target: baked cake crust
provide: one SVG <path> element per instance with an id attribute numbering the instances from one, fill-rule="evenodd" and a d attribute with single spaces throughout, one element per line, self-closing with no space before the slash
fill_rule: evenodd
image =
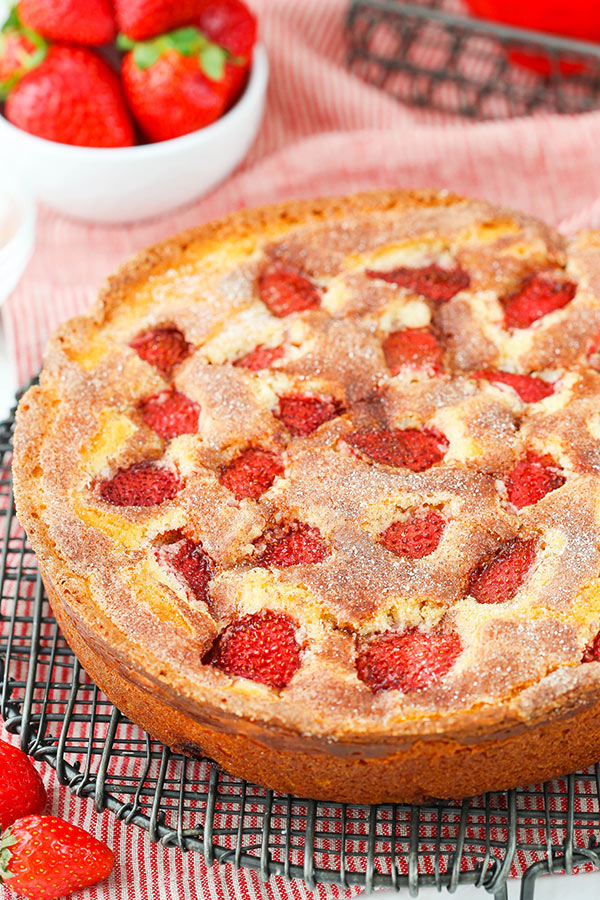
<path id="1" fill-rule="evenodd" d="M 107 281 L 92 311 L 65 324 L 50 341 L 39 385 L 28 390 L 18 409 L 13 470 L 17 511 L 35 551 L 56 617 L 83 665 L 118 707 L 157 738 L 187 753 L 206 753 L 230 771 L 273 788 L 324 799 L 369 802 L 463 796 L 562 774 L 600 758 L 599 540 L 600 390 L 600 235 L 586 232 L 569 241 L 532 218 L 441 192 L 379 192 L 240 212 L 174 238 L 137 256 Z M 267 634 L 279 648 L 265 663 Z"/>

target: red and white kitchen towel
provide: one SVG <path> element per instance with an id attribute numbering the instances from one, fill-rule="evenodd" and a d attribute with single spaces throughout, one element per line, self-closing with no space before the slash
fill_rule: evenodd
<path id="1" fill-rule="evenodd" d="M 269 51 L 271 78 L 265 122 L 259 138 L 242 169 L 212 195 L 160 220 L 128 227 L 96 227 L 73 223 L 47 210 L 40 211 L 36 249 L 23 280 L 3 311 L 10 348 L 15 358 L 19 382 L 24 382 L 39 368 L 46 337 L 61 321 L 89 306 L 103 278 L 128 255 L 160 238 L 237 208 L 278 200 L 390 186 L 442 187 L 526 210 L 567 231 L 600 225 L 600 111 L 576 117 L 546 116 L 500 122 L 472 123 L 405 108 L 384 93 L 362 82 L 346 71 L 343 20 L 349 0 L 249 0 L 259 16 L 261 36 Z M 230 866 L 207 868 L 201 857 L 153 845 L 142 830 L 117 822 L 110 813 L 96 818 L 90 801 L 77 799 L 58 786 L 50 770 L 45 772 L 54 812 L 72 819 L 111 843 L 118 857 L 115 872 L 108 882 L 77 896 L 89 900 L 124 900 L 135 897 L 165 900 L 299 898 L 313 896 L 301 883 L 274 878 L 265 886 L 254 871 L 235 872 Z M 323 898 L 343 895 L 342 889 L 321 887 L 318 892 Z"/>

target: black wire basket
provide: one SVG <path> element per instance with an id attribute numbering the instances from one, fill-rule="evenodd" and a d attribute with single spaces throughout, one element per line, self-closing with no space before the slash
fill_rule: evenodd
<path id="1" fill-rule="evenodd" d="M 417 0 L 412 3 L 389 0 L 352 0 L 346 17 L 346 32 L 349 68 L 365 80 L 389 92 L 404 103 L 480 119 L 492 119 L 526 115 L 540 111 L 576 114 L 600 108 L 600 45 L 507 26 L 469 16 L 461 0 Z"/>
<path id="2" fill-rule="evenodd" d="M 130 824 L 146 829 L 154 841 L 203 854 L 208 864 L 214 861 L 257 869 L 265 880 L 274 874 L 303 879 L 311 889 L 321 882 L 348 886 L 406 888 L 413 898 L 424 884 L 455 891 L 463 884 L 475 884 L 498 900 L 506 900 L 509 876 L 522 875 L 521 900 L 533 900 L 538 875 L 600 868 L 596 839 L 600 826 L 600 767 L 540 786 L 423 806 L 389 804 L 371 807 L 314 801 L 282 795 L 227 775 L 209 760 L 190 760 L 169 751 L 123 717 L 91 681 L 70 651 L 51 614 L 33 553 L 15 516 L 10 473 L 14 419 L 14 415 L 0 426 L 0 712 L 8 731 L 19 735 L 22 748 L 54 768 L 59 782 L 81 797 L 89 797 L 98 812 L 107 809 Z"/>

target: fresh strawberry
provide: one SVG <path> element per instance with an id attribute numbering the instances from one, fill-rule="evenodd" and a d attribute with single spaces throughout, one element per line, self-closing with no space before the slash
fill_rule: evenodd
<path id="1" fill-rule="evenodd" d="M 282 688 L 287 685 L 301 664 L 300 654 L 301 648 L 296 638 L 297 624 L 292 618 L 282 613 L 268 611 L 247 615 L 229 625 L 219 637 L 205 661 L 230 675 L 246 678 L 276 688 Z"/>
<path id="2" fill-rule="evenodd" d="M 118 506 L 132 506 L 145 507 L 159 504 L 167 500 L 173 499 L 181 488 L 182 484 L 177 474 L 171 470 L 157 466 L 149 462 L 141 462 L 124 469 L 120 468 L 112 478 L 101 481 L 98 486 L 100 496 L 105 501 Z"/>
<path id="3" fill-rule="evenodd" d="M 318 528 L 309 526 L 305 523 L 296 522 L 291 524 L 286 530 L 280 531 L 267 536 L 267 546 L 257 561 L 263 566 L 271 566 L 286 567 L 304 564 L 314 564 L 323 561 L 327 555 L 327 548 Z"/>
<path id="4" fill-rule="evenodd" d="M 493 383 L 505 384 L 514 389 L 523 402 L 537 402 L 553 394 L 554 390 L 553 385 L 542 379 L 536 377 L 495 370 L 485 370 L 474 373 L 474 377 L 487 380 Z"/>
<path id="5" fill-rule="evenodd" d="M 405 467 L 417 472 L 423 471 L 442 460 L 448 446 L 448 441 L 444 436 L 434 430 L 426 429 L 420 431 L 416 429 L 390 429 L 378 431 L 367 430 L 354 432 L 345 437 L 345 441 L 354 449 L 364 454 L 375 462 L 390 466 Z"/>
<path id="6" fill-rule="evenodd" d="M 381 543 L 389 550 L 399 556 L 417 559 L 424 557 L 432 553 L 438 546 L 442 536 L 445 525 L 445 520 L 437 510 L 428 509 L 418 511 L 410 517 L 404 520 L 393 522 L 381 536 Z"/>
<path id="7" fill-rule="evenodd" d="M 167 390 L 147 398 L 140 404 L 141 415 L 146 425 L 151 428 L 161 437 L 167 440 L 177 436 L 197 432 L 200 407 L 183 394 L 174 390 Z"/>
<path id="8" fill-rule="evenodd" d="M 3 741 L 0 741 L 0 834 L 15 821 L 23 816 L 40 813 L 44 810 L 47 800 L 46 792 L 41 777 L 30 761 L 29 757 L 19 749 Z"/>
<path id="9" fill-rule="evenodd" d="M 90 50 L 77 47 L 53 45 L 39 64 L 24 75 L 7 97 L 4 116 L 14 125 L 36 136 L 60 143 L 93 147 L 111 147 L 128 146 L 134 144 L 134 131 L 123 97 L 118 77 L 104 60 Z"/>
<path id="10" fill-rule="evenodd" d="M 252 371 L 258 371 L 270 367 L 273 362 L 282 357 L 284 353 L 284 349 L 283 345 L 271 348 L 266 348 L 260 345 L 251 351 L 235 361 L 233 365 L 246 368 Z"/>
<path id="11" fill-rule="evenodd" d="M 370 640 L 361 650 L 357 658 L 357 676 L 375 692 L 400 688 L 405 694 L 421 690 L 443 678 L 453 666 L 462 651 L 462 645 L 459 637 L 455 632 L 437 629 L 427 633 L 414 629 L 410 629 L 403 632 L 388 631 Z"/>
<path id="12" fill-rule="evenodd" d="M 23 23 L 38 32 L 46 39 L 56 42 L 90 45 L 101 45 L 113 42 L 117 32 L 115 19 L 109 0 L 18 0 L 18 13 Z"/>
<path id="13" fill-rule="evenodd" d="M 516 292 L 502 299 L 505 313 L 505 328 L 526 328 L 542 317 L 563 307 L 574 298 L 578 285 L 569 281 L 557 281 L 541 275 L 535 275 L 528 278 Z"/>
<path id="14" fill-rule="evenodd" d="M 208 38 L 229 51 L 235 62 L 227 61 L 225 68 L 225 79 L 227 87 L 227 107 L 231 106 L 240 95 L 245 85 L 252 60 L 252 54 L 257 35 L 257 24 L 256 17 L 241 0 L 214 0 L 205 6 L 199 16 L 194 19 L 194 23 Z"/>
<path id="15" fill-rule="evenodd" d="M 46 58 L 48 46 L 40 35 L 23 25 L 19 18 L 16 8 L 12 7 L 9 15 L 0 32 L 0 100 L 4 100 L 25 74 L 36 67 Z"/>
<path id="16" fill-rule="evenodd" d="M 509 501 L 519 509 L 537 502 L 550 492 L 562 486 L 565 482 L 565 478 L 552 458 L 547 455 L 539 455 L 528 453 L 525 459 L 520 461 L 509 474 L 505 483 Z"/>
<path id="17" fill-rule="evenodd" d="M 147 42 L 135 43 L 122 36 L 119 40 L 119 48 L 129 50 L 122 61 L 122 77 L 125 93 L 134 116 L 144 133 L 153 141 L 169 140 L 205 127 L 219 118 L 225 109 L 227 101 L 227 85 L 225 81 L 225 65 L 229 55 L 226 50 L 211 42 L 197 28 L 189 26 L 167 33 Z"/>
<path id="18" fill-rule="evenodd" d="M 140 334 L 132 341 L 130 345 L 142 359 L 155 367 L 165 376 L 169 376 L 175 366 L 188 356 L 192 349 L 192 345 L 186 342 L 183 334 L 178 329 L 171 326 L 166 326 L 145 331 Z"/>
<path id="19" fill-rule="evenodd" d="M 205 6 L 219 0 L 166 0 L 114 0 L 115 12 L 120 31 L 129 38 L 135 41 L 145 41 L 193 22 L 202 12 Z"/>
<path id="20" fill-rule="evenodd" d="M 29 62 L 34 58 L 36 49 L 33 43 L 23 34 L 16 31 L 0 31 L 0 96 L 4 98 L 30 68 Z M 44 56 L 48 51 L 44 49 Z"/>
<path id="21" fill-rule="evenodd" d="M 589 662 L 600 661 L 600 631 L 594 639 L 591 644 L 586 647 L 581 661 L 584 662 Z"/>
<path id="22" fill-rule="evenodd" d="M 258 448 L 249 448 L 231 462 L 222 472 L 220 478 L 221 483 L 231 491 L 237 500 L 248 498 L 256 499 L 272 485 L 276 477 L 283 474 L 284 467 L 279 457 L 274 453 Z"/>
<path id="23" fill-rule="evenodd" d="M 537 540 L 533 539 L 514 539 L 506 542 L 495 556 L 481 564 L 470 576 L 467 593 L 472 596 L 480 603 L 503 603 L 513 599 L 523 582 L 535 558 L 537 547 Z"/>
<path id="24" fill-rule="evenodd" d="M 214 573 L 214 565 L 210 557 L 206 554 L 201 545 L 185 539 L 177 547 L 174 554 L 170 558 L 170 562 L 173 567 L 186 581 L 198 601 L 208 602 L 208 584 Z"/>
<path id="25" fill-rule="evenodd" d="M 305 436 L 316 430 L 319 426 L 340 414 L 340 406 L 331 398 L 323 398 L 312 396 L 290 395 L 280 397 L 277 416 L 294 436 Z"/>
<path id="26" fill-rule="evenodd" d="M 0 881 L 20 895 L 38 900 L 52 900 L 93 885 L 107 878 L 113 869 L 115 855 L 107 846 L 79 827 L 57 817 L 38 815 L 30 815 L 18 820 L 0 837 Z"/>
<path id="27" fill-rule="evenodd" d="M 366 270 L 366 275 L 371 278 L 378 279 L 395 284 L 412 292 L 419 294 L 432 301 L 439 302 L 446 302 L 453 298 L 457 293 L 469 287 L 470 283 L 470 276 L 459 266 L 449 269 L 445 269 L 434 263 L 420 267 L 401 267 L 387 271 Z"/>
<path id="28" fill-rule="evenodd" d="M 267 269 L 259 276 L 257 284 L 259 296 L 274 316 L 283 317 L 295 312 L 318 308 L 321 302 L 321 293 L 319 287 L 298 271 L 287 267 L 273 267 Z"/>
<path id="29" fill-rule="evenodd" d="M 389 334 L 383 344 L 383 350 L 387 364 L 393 376 L 405 368 L 422 368 L 435 372 L 439 372 L 441 368 L 443 351 L 434 335 L 430 331 L 414 329 L 402 329 Z"/>

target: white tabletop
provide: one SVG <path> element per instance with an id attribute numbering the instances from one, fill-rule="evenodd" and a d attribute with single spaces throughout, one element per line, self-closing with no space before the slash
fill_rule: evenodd
<path id="1" fill-rule="evenodd" d="M 539 877 L 535 883 L 534 900 L 600 900 L 600 871 L 573 876 L 565 876 Z M 441 894 L 434 888 L 420 888 L 418 895 L 419 900 L 441 900 L 445 897 L 452 897 L 458 900 L 491 900 L 491 896 L 482 889 L 469 885 L 460 885 L 454 894 L 450 895 L 444 889 Z M 408 897 L 408 888 L 397 893 L 387 890 L 377 891 L 375 895 L 376 900 L 394 900 L 398 897 Z M 510 879 L 508 885 L 508 900 L 520 900 L 521 879 Z"/>
<path id="2" fill-rule="evenodd" d="M 9 356 L 6 344 L 4 329 L 0 319 L 0 420 L 4 420 L 7 416 L 13 404 L 14 396 L 16 388 L 16 377 L 13 363 Z"/>

